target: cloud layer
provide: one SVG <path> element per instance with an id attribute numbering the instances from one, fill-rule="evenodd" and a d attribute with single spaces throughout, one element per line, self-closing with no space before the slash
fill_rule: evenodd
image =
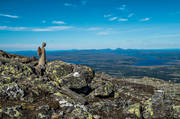
<path id="1" fill-rule="evenodd" d="M 63 21 L 52 21 L 53 24 L 67 24 Z"/>
<path id="2" fill-rule="evenodd" d="M 118 19 L 118 21 L 128 21 L 128 19 L 126 19 L 120 18 L 122 19 Z"/>
<path id="3" fill-rule="evenodd" d="M 117 19 L 119 17 L 113 17 L 108 19 L 110 20 L 108 21 L 113 21 Z"/>
<path id="4" fill-rule="evenodd" d="M 122 11 L 126 9 L 126 5 L 124 4 L 120 7 L 116 9 L 121 10 L 122 10 Z"/>
<path id="5" fill-rule="evenodd" d="M 149 21 L 151 19 L 149 18 L 142 18 L 144 19 L 140 19 L 140 21 Z"/>
<path id="6" fill-rule="evenodd" d="M 19 16 L 6 14 L 0 14 L 0 16 L 5 17 L 12 18 L 16 19 L 20 17 Z"/>
<path id="7" fill-rule="evenodd" d="M 59 31 L 71 29 L 74 27 L 70 26 L 53 26 L 41 28 L 31 27 L 14 27 L 4 26 L 0 26 L 0 30 L 11 31 L 33 31 L 37 32 L 46 31 Z"/>

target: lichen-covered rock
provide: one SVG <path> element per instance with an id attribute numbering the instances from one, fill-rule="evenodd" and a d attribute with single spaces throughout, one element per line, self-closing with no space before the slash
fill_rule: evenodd
<path id="1" fill-rule="evenodd" d="M 180 85 L 179 83 L 175 83 L 169 82 L 154 78 L 146 77 L 137 79 L 129 78 L 119 79 L 121 80 L 132 83 L 133 81 L 133 83 L 146 85 L 147 89 L 148 88 L 152 86 L 153 86 L 155 91 L 157 89 L 159 90 L 163 90 L 166 94 L 167 95 L 168 95 L 177 100 L 180 100 Z"/>
<path id="2" fill-rule="evenodd" d="M 70 88 L 73 89 L 80 89 L 88 86 L 88 85 L 92 80 L 94 76 L 94 72 L 91 68 L 84 66 L 74 66 L 74 71 L 68 75 L 61 77 L 61 85 L 65 85 Z"/>
<path id="3" fill-rule="evenodd" d="M 66 63 L 59 61 L 55 61 L 53 62 L 49 62 L 47 65 L 46 70 L 46 74 L 50 76 L 52 80 L 56 81 L 59 85 L 64 86 L 66 86 L 72 89 L 80 89 L 89 85 L 87 84 L 91 81 L 94 76 L 94 72 L 91 68 L 84 66 L 78 66 L 71 64 Z"/>
<path id="4" fill-rule="evenodd" d="M 173 103 L 171 97 L 170 97 L 166 95 L 165 95 L 164 91 L 160 90 L 155 90 L 155 94 L 150 98 L 144 102 L 143 112 L 143 116 L 145 119 L 154 118 L 168 118 L 166 117 L 170 118 L 172 115 L 172 105 Z"/>
<path id="5" fill-rule="evenodd" d="M 153 109 L 152 105 L 153 107 L 153 105 L 151 101 L 152 99 L 151 98 L 149 99 L 146 101 L 145 100 L 144 107 L 143 117 L 146 119 L 152 118 L 154 114 Z"/>
<path id="6" fill-rule="evenodd" d="M 105 84 L 97 88 L 89 94 L 89 97 L 93 98 L 97 96 L 104 97 L 110 97 L 111 96 L 112 97 L 114 95 L 113 90 L 114 88 L 112 83 L 110 82 L 106 82 Z"/>
<path id="7" fill-rule="evenodd" d="M 85 111 L 87 111 L 87 107 L 84 105 L 78 102 L 75 101 L 77 100 L 72 100 L 74 99 L 66 95 L 59 92 L 54 94 L 56 101 L 60 102 L 59 103 L 59 105 L 61 108 L 65 108 L 63 107 L 68 108 L 71 110 L 78 107 L 79 108 L 80 108 Z"/>
<path id="8" fill-rule="evenodd" d="M 130 114 L 134 114 L 135 115 L 139 118 L 141 118 L 141 114 L 140 109 L 141 111 L 141 105 L 138 103 L 131 105 L 126 109 L 125 108 L 124 113 Z"/>
<path id="9" fill-rule="evenodd" d="M 77 77 L 73 76 L 73 74 L 69 75 L 64 77 L 62 77 L 61 81 L 62 79 L 61 85 L 64 85 L 70 88 L 76 89 L 80 89 L 87 86 L 88 85 L 85 78 L 83 77 L 79 77 L 81 76 Z"/>
<path id="10" fill-rule="evenodd" d="M 9 77 L 11 76 L 17 78 L 21 78 L 30 76 L 34 74 L 33 69 L 32 67 L 27 65 L 28 64 L 24 64 L 19 62 L 14 61 L 10 61 L 4 64 L 0 65 L 0 76 L 5 77 Z"/>
<path id="11" fill-rule="evenodd" d="M 51 119 L 50 116 L 51 115 L 47 115 L 42 113 L 38 113 L 37 118 L 38 119 Z"/>
<path id="12" fill-rule="evenodd" d="M 36 110 L 44 110 L 48 111 L 49 109 L 49 105 L 43 105 L 38 107 L 37 106 Z"/>
<path id="13" fill-rule="evenodd" d="M 89 106 L 92 112 L 99 112 L 97 111 L 101 112 L 105 112 L 109 113 L 113 111 L 117 106 L 118 108 L 118 105 L 112 101 L 110 100 L 106 100 L 108 99 L 100 101 L 99 101 L 91 103 Z"/>
<path id="14" fill-rule="evenodd" d="M 0 99 L 19 99 L 23 97 L 24 95 L 24 91 L 15 83 L 9 83 L 11 84 L 7 84 L 0 86 Z"/>
<path id="15" fill-rule="evenodd" d="M 171 119 L 173 118 L 178 119 L 180 114 L 180 84 L 166 82 L 158 79 L 148 78 L 148 77 L 140 79 L 132 79 L 128 78 L 118 79 L 104 73 L 95 73 L 90 67 L 78 65 L 57 61 L 47 62 L 40 70 L 36 68 L 38 62 L 26 57 L 7 53 L 0 50 L 0 118 L 7 119 L 11 118 L 26 119 L 30 118 L 35 119 L 85 119 L 135 119 L 139 118 L 150 119 L 162 119 L 166 118 Z"/>
<path id="16" fill-rule="evenodd" d="M 87 107 L 84 105 L 76 101 L 78 99 L 73 99 L 73 97 L 70 97 L 59 92 L 54 94 L 56 101 L 60 102 L 59 103 L 59 106 L 63 109 L 66 114 L 65 113 L 65 118 L 71 118 L 75 119 L 73 118 L 88 119 L 92 119 L 92 114 L 89 112 L 88 111 Z"/>
<path id="17" fill-rule="evenodd" d="M 60 90 L 57 88 L 59 88 L 58 84 L 54 81 L 50 81 L 48 82 L 43 84 L 43 83 L 37 85 L 38 89 L 44 92 L 51 93 L 52 94 Z"/>
<path id="18" fill-rule="evenodd" d="M 175 119 L 179 119 L 180 117 L 180 105 L 174 105 L 173 108 L 173 116 Z"/>
<path id="19" fill-rule="evenodd" d="M 108 80 L 112 79 L 112 77 L 106 74 L 102 73 L 95 73 L 95 75 L 93 79 L 89 85 L 92 89 L 95 89 L 107 83 L 107 82 L 111 82 Z"/>
<path id="20" fill-rule="evenodd" d="M 81 119 L 93 119 L 93 118 L 92 114 L 86 111 L 85 111 L 80 108 L 75 108 L 72 112 L 72 116 L 75 117 L 77 117 Z"/>
<path id="21" fill-rule="evenodd" d="M 65 76 L 73 72 L 73 66 L 70 64 L 65 63 L 61 61 L 55 61 L 47 63 L 46 71 L 47 75 L 48 75 L 54 80 L 58 80 L 63 76 Z"/>
<path id="22" fill-rule="evenodd" d="M 1 109 L 0 108 L 0 113 L 5 114 L 12 118 L 16 118 L 22 116 L 22 112 L 21 114 L 22 110 L 22 106 L 20 105 L 16 105 L 18 106 L 9 107 L 5 107 Z"/>

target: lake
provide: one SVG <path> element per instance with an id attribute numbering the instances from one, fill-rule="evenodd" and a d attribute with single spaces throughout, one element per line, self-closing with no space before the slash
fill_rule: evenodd
<path id="1" fill-rule="evenodd" d="M 142 58 L 146 58 L 143 60 L 136 61 L 138 62 L 132 65 L 135 66 L 154 66 L 167 65 L 172 65 L 168 63 L 172 63 L 176 61 L 167 60 L 159 59 L 149 56 L 145 56 L 147 57 L 140 57 Z"/>

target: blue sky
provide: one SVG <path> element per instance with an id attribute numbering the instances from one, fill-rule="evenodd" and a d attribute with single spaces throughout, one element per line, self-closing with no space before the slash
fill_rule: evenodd
<path id="1" fill-rule="evenodd" d="M 49 50 L 84 49 L 124 48 L 137 49 L 165 49 L 180 48 L 180 0 L 0 0 L 0 49 L 7 50 L 36 50 L 37 46 L 41 45 L 42 42 L 46 42 L 48 51 Z"/>

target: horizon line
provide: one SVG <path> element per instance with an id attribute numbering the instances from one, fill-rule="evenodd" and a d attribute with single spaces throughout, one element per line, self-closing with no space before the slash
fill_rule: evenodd
<path id="1" fill-rule="evenodd" d="M 180 48 L 163 48 L 155 49 L 151 49 L 141 48 L 143 49 L 137 48 L 131 48 L 133 49 L 129 48 L 105 48 L 101 49 L 64 49 L 50 50 L 46 50 L 46 52 L 61 51 L 83 51 L 87 50 L 85 51 L 90 50 L 119 50 L 117 49 L 126 50 L 180 50 Z M 4 50 L 2 51 L 11 52 L 22 52 L 31 51 L 35 51 L 35 52 L 38 50 Z"/>

